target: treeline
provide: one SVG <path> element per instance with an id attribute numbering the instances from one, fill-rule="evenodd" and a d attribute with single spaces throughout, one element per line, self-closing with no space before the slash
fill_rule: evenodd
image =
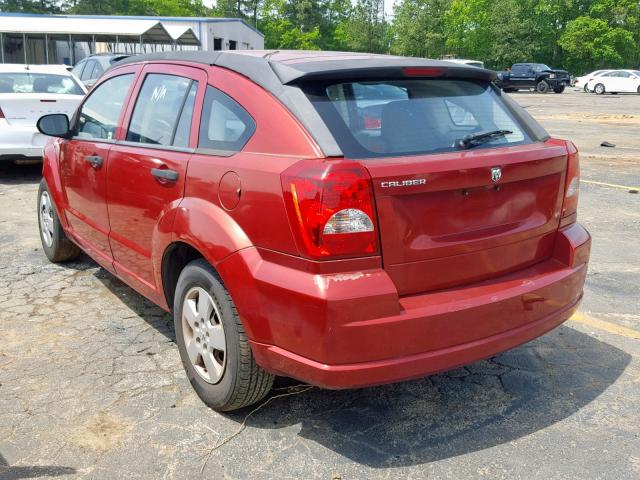
<path id="1" fill-rule="evenodd" d="M 538 61 L 579 73 L 598 68 L 638 67 L 640 63 L 640 0 L 397 0 L 392 18 L 384 15 L 384 0 L 239 0 L 218 0 L 214 8 L 208 8 L 199 0 L 34 0 L 0 0 L 2 11 L 16 12 L 141 15 L 241 17 L 264 33 L 266 48 L 344 50 L 439 58 L 446 55 L 481 60 L 490 68 L 501 69 L 519 61 Z"/>

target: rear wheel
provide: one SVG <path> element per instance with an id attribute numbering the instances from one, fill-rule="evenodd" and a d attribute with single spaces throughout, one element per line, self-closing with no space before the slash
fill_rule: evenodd
<path id="1" fill-rule="evenodd" d="M 67 237 L 60 223 L 55 206 L 47 185 L 43 178 L 39 186 L 38 197 L 38 221 L 41 241 L 44 252 L 50 261 L 55 263 L 68 261 L 76 258 L 80 254 L 80 249 L 72 242 Z"/>
<path id="2" fill-rule="evenodd" d="M 601 95 L 605 93 L 605 88 L 603 84 L 599 83 L 595 85 L 594 90 L 593 90 L 596 94 Z"/>
<path id="3" fill-rule="evenodd" d="M 586 83 L 585 84 L 583 88 L 583 89 L 585 93 L 589 93 L 590 92 Z"/>
<path id="4" fill-rule="evenodd" d="M 252 404 L 263 398 L 272 387 L 274 377 L 256 364 L 248 340 L 232 299 L 215 271 L 208 262 L 202 259 L 191 261 L 181 272 L 177 284 L 174 303 L 174 322 L 177 342 L 182 362 L 190 382 L 201 399 L 212 408 L 219 411 L 232 411 Z"/>
<path id="5" fill-rule="evenodd" d="M 539 93 L 546 93 L 549 91 L 550 87 L 548 83 L 544 80 L 540 80 L 536 85 L 536 91 Z"/>
<path id="6" fill-rule="evenodd" d="M 564 92 L 565 88 L 564 86 L 560 86 L 553 89 L 553 90 L 556 94 L 560 94 Z"/>
<path id="7" fill-rule="evenodd" d="M 506 93 L 512 93 L 516 91 L 516 89 L 514 88 L 503 88 L 503 91 Z"/>

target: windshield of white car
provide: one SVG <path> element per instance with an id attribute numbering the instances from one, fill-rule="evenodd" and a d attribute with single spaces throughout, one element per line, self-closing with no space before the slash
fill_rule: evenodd
<path id="1" fill-rule="evenodd" d="M 0 93 L 30 93 L 83 95 L 84 91 L 71 76 L 41 73 L 22 72 L 8 73 L 0 73 Z"/>

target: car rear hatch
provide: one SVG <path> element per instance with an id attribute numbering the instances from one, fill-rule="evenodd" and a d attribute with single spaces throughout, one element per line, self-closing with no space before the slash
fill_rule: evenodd
<path id="1" fill-rule="evenodd" d="M 372 178 L 383 265 L 395 284 L 400 295 L 410 295 L 490 279 L 543 261 L 552 255 L 556 233 L 560 223 L 568 158 L 567 143 L 548 139 L 548 135 L 526 112 L 506 98 L 484 78 L 456 78 L 457 72 L 404 69 L 402 73 L 385 76 L 381 73 L 359 79 L 328 79 L 305 85 L 304 90 L 336 140 L 346 159 L 356 160 L 366 167 Z"/>
<path id="2" fill-rule="evenodd" d="M 527 145 L 413 157 L 378 159 L 364 162 L 373 179 L 384 267 L 402 295 L 446 288 L 487 279 L 532 265 L 551 257 L 561 212 L 567 160 L 566 145 L 550 141 Z"/>

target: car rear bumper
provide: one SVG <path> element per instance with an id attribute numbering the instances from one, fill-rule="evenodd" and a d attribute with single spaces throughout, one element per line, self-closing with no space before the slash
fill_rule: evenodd
<path id="1" fill-rule="evenodd" d="M 256 360 L 266 370 L 328 388 L 349 388 L 394 382 L 423 376 L 446 370 L 489 357 L 538 337 L 568 319 L 575 310 L 582 296 L 591 238 L 580 225 L 574 224 L 559 233 L 554 257 L 529 268 L 491 280 L 418 295 L 398 297 L 384 271 L 375 269 L 348 274 L 322 275 L 295 270 L 265 262 L 254 248 L 242 250 L 221 264 L 220 272 L 235 301 L 248 333 Z M 230 268 L 238 275 L 228 283 Z M 243 285 L 253 290 L 253 294 L 243 292 Z"/>
<path id="2" fill-rule="evenodd" d="M 47 137 L 39 133 L 35 126 L 13 126 L 4 124 L 0 129 L 0 160 L 13 160 L 23 158 L 42 158 L 43 147 L 47 140 Z"/>

